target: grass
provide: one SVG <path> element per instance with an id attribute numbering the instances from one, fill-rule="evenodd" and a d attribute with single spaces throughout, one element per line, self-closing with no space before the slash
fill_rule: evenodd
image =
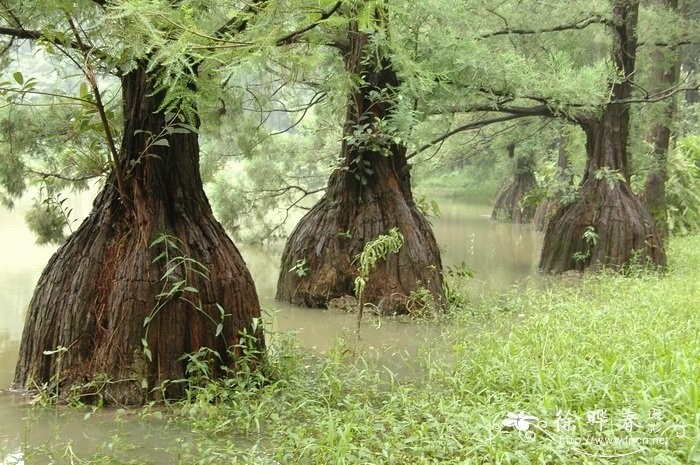
<path id="1" fill-rule="evenodd" d="M 673 240 L 669 273 L 662 275 L 640 271 L 624 277 L 612 274 L 589 276 L 569 286 L 533 286 L 478 304 L 445 320 L 442 338 L 415 360 L 414 373 L 397 375 L 368 362 L 343 340 L 324 358 L 308 358 L 290 342 L 274 351 L 270 361 L 277 381 L 260 388 L 232 390 L 213 385 L 204 386 L 191 402 L 182 407 L 183 419 L 203 435 L 245 433 L 256 445 L 247 453 L 237 452 L 240 463 L 366 464 L 569 464 L 673 464 L 700 463 L 698 428 L 700 420 L 700 321 L 697 317 L 700 276 L 700 237 Z M 525 432 L 502 424 L 510 411 L 538 417 Z M 216 463 L 200 456 L 197 463 Z"/>
<path id="2" fill-rule="evenodd" d="M 700 463 L 700 319 L 697 314 L 700 297 L 700 236 L 672 240 L 669 270 L 664 275 L 633 270 L 626 276 L 603 273 L 560 285 L 555 281 L 514 289 L 507 294 L 469 305 L 437 323 L 442 329 L 441 337 L 425 348 L 410 367 L 396 374 L 363 357 L 361 349 L 342 339 L 326 356 L 311 356 L 301 351 L 292 337 L 277 336 L 268 357 L 264 380 L 258 372 L 233 379 L 193 385 L 189 401 L 172 405 L 171 425 L 192 431 L 190 438 L 166 447 L 170 463 L 321 464 L 673 464 Z M 527 422 L 508 417 L 521 412 L 538 419 Z M 110 463 L 101 454 L 100 463 Z"/>

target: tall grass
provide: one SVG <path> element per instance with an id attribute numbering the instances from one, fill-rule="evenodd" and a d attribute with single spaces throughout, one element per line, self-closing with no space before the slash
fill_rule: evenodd
<path id="1" fill-rule="evenodd" d="M 677 239 L 672 244 L 670 270 L 662 275 L 634 269 L 626 276 L 607 274 L 588 276 L 567 285 L 530 286 L 484 302 L 446 318 L 442 336 L 417 359 L 411 370 L 397 374 L 366 361 L 358 350 L 342 340 L 326 357 L 314 358 L 304 355 L 289 341 L 274 350 L 269 361 L 273 381 L 260 387 L 232 389 L 210 384 L 181 409 L 184 420 L 203 435 L 243 433 L 256 445 L 228 459 L 242 463 L 325 464 L 670 464 L 700 463 L 698 428 L 700 421 L 700 321 L 698 317 L 700 290 L 700 237 Z M 538 418 L 504 423 L 510 412 Z M 216 463 L 201 455 L 197 463 Z"/>

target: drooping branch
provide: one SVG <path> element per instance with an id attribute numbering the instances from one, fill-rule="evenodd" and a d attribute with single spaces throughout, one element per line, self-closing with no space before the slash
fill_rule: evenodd
<path id="1" fill-rule="evenodd" d="M 28 168 L 26 168 L 26 172 L 39 177 L 43 179 L 52 178 L 59 179 L 64 181 L 73 182 L 77 182 L 88 181 L 99 177 L 102 175 L 94 175 L 94 174 L 72 177 L 74 176 L 68 176 L 58 173 L 40 171 Z"/>
<path id="2" fill-rule="evenodd" d="M 22 39 L 34 41 L 41 41 L 49 43 L 53 45 L 78 50 L 84 53 L 90 52 L 94 56 L 103 59 L 107 58 L 109 56 L 105 52 L 94 47 L 87 48 L 79 42 L 74 40 L 69 42 L 63 41 L 55 37 L 48 37 L 43 32 L 34 30 L 27 30 L 20 26 L 14 28 L 1 26 L 0 29 L 0 35 L 6 36 L 18 39 Z"/>

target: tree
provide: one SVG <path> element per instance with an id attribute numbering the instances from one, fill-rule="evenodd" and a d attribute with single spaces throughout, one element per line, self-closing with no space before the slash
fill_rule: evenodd
<path id="1" fill-rule="evenodd" d="M 462 66 L 445 73 L 438 79 L 448 90 L 463 89 L 468 97 L 452 106 L 465 113 L 481 115 L 447 134 L 519 118 L 539 116 L 565 119 L 580 126 L 586 135 L 587 165 L 575 199 L 554 215 L 546 231 L 540 264 L 543 273 L 606 267 L 619 268 L 635 259 L 663 266 L 665 257 L 653 220 L 645 206 L 632 193 L 627 149 L 630 123 L 629 107 L 633 103 L 649 103 L 655 100 L 649 96 L 636 97 L 632 94 L 637 44 L 636 33 L 639 2 L 612 1 L 612 16 L 594 10 L 585 19 L 575 17 L 559 24 L 515 25 L 502 12 L 489 10 L 492 16 L 505 23 L 505 27 L 475 35 L 476 43 L 471 49 L 480 53 L 480 43 L 494 62 L 485 64 L 472 55 Z M 601 60 L 577 64 L 565 47 L 556 48 L 557 39 L 547 39 L 551 33 L 558 37 L 567 34 L 566 45 L 593 24 L 605 24 L 612 32 L 612 70 Z M 517 2 L 520 22 L 528 18 L 558 18 L 567 11 L 542 12 L 540 2 Z M 520 42 L 541 38 L 541 47 L 520 47 Z M 479 76 L 473 83 L 464 82 L 462 75 Z M 500 42 L 490 43 L 493 38 L 501 38 Z M 445 140 L 441 135 L 433 141 Z"/>
<path id="2" fill-rule="evenodd" d="M 14 39 L 28 39 L 60 51 L 67 60 L 80 68 L 88 90 L 81 98 L 93 103 L 93 114 L 102 123 L 112 169 L 95 201 L 90 215 L 58 250 L 42 273 L 29 307 L 14 382 L 21 389 L 49 383 L 61 389 L 77 385 L 110 403 L 140 404 L 157 392 L 166 397 L 182 397 L 186 385 L 174 381 L 187 378 L 187 361 L 182 355 L 197 352 L 211 359 L 213 377 L 240 363 L 249 363 L 265 345 L 255 319 L 261 314 L 254 284 L 238 251 L 214 217 L 202 187 L 199 169 L 198 118 L 186 96 L 197 93 L 197 67 L 190 61 L 189 74 L 179 78 L 190 94 L 167 94 L 163 84 L 173 75 L 153 59 L 158 49 L 118 42 L 129 21 L 123 16 L 113 19 L 103 1 L 43 5 L 40 16 L 33 13 L 39 6 L 20 2 L 4 8 L 2 34 Z M 123 124 L 121 145 L 115 140 L 114 121 L 109 120 L 96 73 L 97 68 L 114 72 L 120 81 Z M 247 351 L 253 358 L 240 359 Z"/>
<path id="3" fill-rule="evenodd" d="M 635 259 L 661 266 L 665 265 L 665 253 L 652 216 L 631 190 L 627 150 L 630 115 L 630 103 L 637 48 L 637 24 L 639 1 L 615 0 L 612 9 L 611 28 L 613 36 L 612 61 L 621 75 L 610 86 L 611 101 L 604 105 L 600 114 L 581 114 L 574 117 L 586 134 L 587 164 L 577 199 L 559 210 L 552 218 L 546 230 L 539 268 L 544 272 L 562 272 L 570 269 L 581 270 L 588 268 L 612 267 L 618 268 Z"/>
<path id="4" fill-rule="evenodd" d="M 510 222 L 518 224 L 527 223 L 531 222 L 534 216 L 535 206 L 524 202 L 528 193 L 535 187 L 536 183 L 534 172 L 534 161 L 531 155 L 525 155 L 515 156 L 515 143 L 508 144 L 508 157 L 514 161 L 514 171 L 513 176 L 504 183 L 497 196 L 491 217 L 491 221 L 497 221 Z"/>
<path id="5" fill-rule="evenodd" d="M 437 304 L 443 301 L 441 262 L 438 248 L 430 226 L 417 207 L 412 195 L 405 143 L 393 132 L 392 119 L 397 117 L 397 103 L 400 81 L 385 39 L 387 18 L 385 9 L 372 3 L 350 17 L 346 40 L 340 46 L 345 66 L 354 83 L 350 92 L 341 150 L 341 164 L 330 177 L 325 195 L 300 221 L 286 242 L 282 258 L 276 298 L 312 307 L 323 307 L 330 299 L 353 293 L 353 283 L 357 273 L 355 258 L 362 250 L 364 245 L 392 228 L 398 228 L 406 240 L 398 254 L 392 255 L 370 275 L 364 293 L 365 301 L 375 304 L 385 313 L 406 312 L 413 293 L 426 289 Z M 358 18 L 369 17 L 376 30 L 370 31 L 367 23 L 361 27 Z"/>
<path id="6" fill-rule="evenodd" d="M 652 163 L 645 184 L 643 196 L 646 204 L 653 216 L 662 242 L 666 241 L 669 235 L 667 205 L 666 199 L 667 157 L 670 148 L 672 127 L 675 116 L 677 104 L 673 96 L 659 103 L 654 116 L 655 121 L 648 133 L 647 138 L 652 147 Z M 656 46 L 651 55 L 651 72 L 650 91 L 652 95 L 667 92 L 676 85 L 680 74 L 680 57 L 678 47 Z M 678 12 L 678 0 L 663 0 L 658 3 L 662 10 Z"/>

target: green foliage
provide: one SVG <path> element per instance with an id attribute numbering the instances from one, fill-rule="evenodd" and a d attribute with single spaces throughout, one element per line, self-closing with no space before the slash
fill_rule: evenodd
<path id="1" fill-rule="evenodd" d="M 371 273 L 381 260 L 386 260 L 390 254 L 397 254 L 400 250 L 404 243 L 404 237 L 400 231 L 396 228 L 392 228 L 385 234 L 380 235 L 365 244 L 361 253 L 356 256 L 353 263 L 357 263 L 358 275 L 354 281 L 354 291 L 358 301 L 357 333 L 358 337 L 365 303 L 364 298 L 364 292 Z"/>
<path id="2" fill-rule="evenodd" d="M 41 187 L 39 195 L 25 215 L 26 222 L 30 228 L 37 236 L 37 243 L 42 244 L 52 243 L 55 244 L 60 244 L 64 241 L 66 236 L 63 230 L 67 229 L 71 233 L 73 232 L 72 225 L 75 220 L 72 216 L 72 208 L 69 207 L 69 202 L 68 198 L 64 197 L 60 189 L 57 189 L 50 180 L 45 180 L 44 186 Z"/>
<path id="3" fill-rule="evenodd" d="M 413 368 L 395 372 L 353 353 L 342 339 L 325 355 L 311 357 L 299 351 L 294 343 L 273 343 L 274 355 L 268 361 L 281 375 L 248 390 L 229 390 L 222 384 L 210 384 L 178 410 L 182 423 L 196 432 L 199 446 L 230 460 L 271 463 L 376 463 L 513 464 L 550 463 L 588 465 L 611 463 L 618 465 L 693 463 L 697 456 L 697 413 L 700 381 L 696 368 L 698 324 L 692 314 L 698 295 L 699 237 L 671 241 L 671 270 L 665 275 L 643 273 L 625 278 L 613 273 L 584 277 L 579 283 L 514 289 L 505 295 L 474 304 L 469 311 L 451 315 L 442 323 L 438 337 L 414 361 Z M 519 411 L 539 419 L 524 432 L 515 427 Z M 244 433 L 254 444 L 235 448 L 225 438 Z M 193 463 L 211 463 L 199 454 Z"/>
<path id="4" fill-rule="evenodd" d="M 392 228 L 385 234 L 380 235 L 374 239 L 366 243 L 361 253 L 356 256 L 355 261 L 357 264 L 359 274 L 355 281 L 355 292 L 358 296 L 358 300 L 364 289 L 369 276 L 380 260 L 385 260 L 389 254 L 398 253 L 404 242 L 404 238 L 397 228 Z"/>
<path id="5" fill-rule="evenodd" d="M 700 231 L 700 136 L 694 135 L 681 139 L 674 150 L 669 153 L 667 163 L 666 199 L 667 205 L 669 233 L 676 235 L 685 235 Z"/>
<path id="6" fill-rule="evenodd" d="M 162 310 L 172 301 L 176 299 L 184 301 L 210 321 L 215 329 L 215 336 L 222 336 L 224 322 L 227 315 L 222 307 L 216 303 L 219 313 L 219 320 L 217 321 L 203 309 L 202 301 L 198 298 L 199 290 L 191 284 L 194 277 L 209 279 L 209 271 L 205 265 L 187 255 L 183 248 L 183 242 L 177 237 L 164 233 L 159 235 L 149 244 L 149 249 L 161 249 L 160 253 L 153 259 L 153 263 L 161 262 L 165 270 L 160 279 L 163 284 L 162 290 L 156 297 L 156 302 L 148 316 L 144 318 L 143 325 L 145 329 L 144 334 L 141 340 L 144 356 L 151 362 L 152 354 L 148 342 L 148 334 L 151 323 Z M 144 379 L 144 388 L 149 387 Z"/>
<path id="7" fill-rule="evenodd" d="M 595 231 L 595 229 L 592 225 L 588 225 L 585 229 L 582 236 L 586 244 L 586 249 L 582 251 L 578 251 L 574 253 L 572 257 L 575 261 L 579 262 L 583 262 L 589 259 L 591 255 L 591 250 L 596 244 L 598 239 L 598 235 Z"/>
<path id="8" fill-rule="evenodd" d="M 306 259 L 299 259 L 293 267 L 289 269 L 289 272 L 295 272 L 299 277 L 303 277 L 307 275 L 308 273 L 308 264 L 306 263 Z"/>
<path id="9" fill-rule="evenodd" d="M 611 169 L 607 166 L 603 166 L 595 172 L 595 179 L 607 183 L 608 187 L 612 190 L 618 182 L 626 182 L 624 175 L 618 170 Z"/>

